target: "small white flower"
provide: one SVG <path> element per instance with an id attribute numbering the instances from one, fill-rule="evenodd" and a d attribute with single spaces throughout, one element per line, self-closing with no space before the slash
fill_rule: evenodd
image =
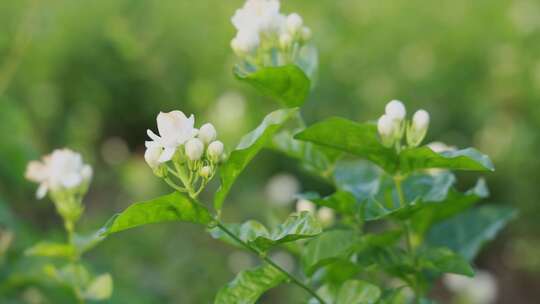
<path id="1" fill-rule="evenodd" d="M 147 134 L 152 140 L 156 144 L 163 148 L 163 150 L 158 160 L 161 163 L 171 160 L 176 151 L 179 146 L 185 143 L 196 135 L 198 131 L 194 127 L 194 116 L 186 117 L 183 112 L 177 110 L 166 113 L 160 112 L 157 117 L 157 124 L 160 137 L 150 130 L 147 130 Z M 147 143 L 147 147 L 155 144 Z"/>
<path id="2" fill-rule="evenodd" d="M 214 127 L 211 123 L 205 123 L 199 130 L 198 137 L 206 144 L 208 144 L 216 139 L 217 135 L 216 129 Z"/>
<path id="3" fill-rule="evenodd" d="M 497 297 L 497 283 L 495 277 L 487 271 L 477 271 L 477 272 L 474 278 L 469 278 L 464 276 L 453 274 L 446 274 L 443 278 L 443 282 L 448 289 L 464 297 L 468 301 L 479 304 L 487 304 L 494 303 Z"/>
<path id="4" fill-rule="evenodd" d="M 417 130 L 423 130 L 428 128 L 430 117 L 428 112 L 422 109 L 417 111 L 416 111 L 414 115 L 413 116 L 413 127 Z"/>
<path id="5" fill-rule="evenodd" d="M 222 142 L 218 140 L 219 141 L 214 141 L 210 143 L 207 149 L 208 157 L 215 161 L 219 160 L 222 155 L 224 151 L 224 146 Z"/>
<path id="6" fill-rule="evenodd" d="M 284 33 L 280 35 L 279 39 L 280 47 L 283 49 L 288 49 L 291 45 L 293 40 L 292 36 L 288 33 Z"/>
<path id="7" fill-rule="evenodd" d="M 157 168 L 160 164 L 159 160 L 163 151 L 162 147 L 156 143 L 151 141 L 147 141 L 146 144 L 147 145 L 146 150 L 144 154 L 144 158 L 148 165 L 153 169 Z"/>
<path id="8" fill-rule="evenodd" d="M 265 187 L 265 194 L 269 202 L 276 205 L 283 206 L 290 204 L 294 201 L 295 195 L 299 192 L 300 188 L 300 183 L 296 177 L 288 173 L 279 173 L 272 176 L 269 180 Z"/>
<path id="9" fill-rule="evenodd" d="M 208 178 L 211 175 L 212 171 L 211 167 L 209 166 L 203 166 L 199 171 L 199 175 L 204 178 Z"/>
<path id="10" fill-rule="evenodd" d="M 69 189 L 77 187 L 91 179 L 92 175 L 92 168 L 88 165 L 83 163 L 81 155 L 68 149 L 60 149 L 52 151 L 52 153 L 43 157 L 42 162 L 37 161 L 33 161 L 29 163 L 25 174 L 26 178 L 32 181 L 40 184 L 36 196 L 43 199 L 49 189 L 55 191 L 59 189 Z"/>
<path id="11" fill-rule="evenodd" d="M 196 138 L 191 138 L 193 139 L 188 140 L 186 144 L 185 145 L 185 151 L 186 155 L 190 160 L 194 161 L 199 160 L 202 156 L 204 152 L 204 145 L 202 141 L 200 139 Z"/>
<path id="12" fill-rule="evenodd" d="M 316 207 L 314 203 L 306 199 L 299 199 L 297 202 L 296 207 L 296 211 L 300 213 L 301 212 L 306 211 L 311 213 L 315 213 L 316 209 Z"/>
<path id="13" fill-rule="evenodd" d="M 284 17 L 279 13 L 280 5 L 279 0 L 247 0 L 243 7 L 237 10 L 231 20 L 236 29 L 240 32 L 243 31 L 251 31 L 257 33 L 269 32 L 278 30 L 283 27 Z"/>
<path id="14" fill-rule="evenodd" d="M 318 219 L 324 227 L 330 226 L 334 223 L 335 219 L 335 213 L 333 209 L 326 207 L 321 207 L 317 212 L 317 217 Z"/>
<path id="15" fill-rule="evenodd" d="M 303 23 L 301 16 L 296 13 L 292 13 L 287 16 L 286 24 L 288 32 L 293 35 L 300 31 L 302 29 Z"/>
<path id="16" fill-rule="evenodd" d="M 395 129 L 395 125 L 391 118 L 387 115 L 385 114 L 380 117 L 377 124 L 378 131 L 381 136 L 392 136 L 394 133 Z"/>
<path id="17" fill-rule="evenodd" d="M 386 115 L 392 119 L 393 120 L 401 121 L 405 118 L 406 114 L 406 110 L 405 107 L 401 101 L 397 100 L 392 100 L 386 105 L 385 110 Z"/>
<path id="18" fill-rule="evenodd" d="M 407 127 L 407 142 L 410 147 L 415 147 L 419 145 L 422 141 L 426 135 L 428 129 L 429 123 L 430 118 L 428 112 L 424 110 L 418 110 L 413 116 L 412 124 Z"/>
<path id="19" fill-rule="evenodd" d="M 258 33 L 250 30 L 243 30 L 238 32 L 231 42 L 231 47 L 237 56 L 241 57 L 253 52 L 260 44 L 260 39 Z"/>

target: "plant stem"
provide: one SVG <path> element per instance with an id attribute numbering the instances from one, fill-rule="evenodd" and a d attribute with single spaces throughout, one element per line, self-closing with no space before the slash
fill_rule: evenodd
<path id="1" fill-rule="evenodd" d="M 305 284 L 282 268 L 273 261 L 268 257 L 260 252 L 255 248 L 250 246 L 250 245 L 239 238 L 233 233 L 225 227 L 222 223 L 218 222 L 217 227 L 248 250 L 255 254 L 267 263 L 288 277 L 290 281 L 306 291 L 318 300 L 320 304 L 326 304 L 326 302 L 313 290 Z"/>

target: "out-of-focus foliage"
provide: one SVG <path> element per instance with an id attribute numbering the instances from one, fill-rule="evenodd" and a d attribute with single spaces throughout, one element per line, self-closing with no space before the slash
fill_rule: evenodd
<path id="1" fill-rule="evenodd" d="M 3 134 L 0 153 L 0 240 L 9 232 L 11 242 L 4 254 L 0 245 L 0 302 L 36 303 L 45 298 L 56 304 L 69 296 L 66 292 L 51 290 L 33 276 L 39 262 L 22 260 L 22 251 L 39 238 L 60 239 L 59 223 L 49 205 L 35 201 L 33 189 L 23 179 L 25 162 L 57 147 L 68 146 L 83 152 L 95 167 L 95 180 L 86 202 L 88 218 L 81 222 L 81 230 L 89 231 L 105 222 L 109 216 L 130 204 L 164 192 L 142 159 L 145 130 L 154 124 L 155 113 L 179 108 L 187 113 L 196 112 L 215 124 L 225 142 L 233 143 L 276 106 L 233 78 L 232 70 L 234 57 L 228 46 L 234 31 L 228 20 L 242 1 L 139 1 L 117 0 L 76 1 L 0 0 L 0 130 Z M 487 176 L 493 202 L 511 202 L 520 209 L 521 216 L 506 234 L 506 246 L 498 248 L 496 255 L 482 255 L 477 263 L 512 279 L 500 285 L 500 300 L 524 303 L 539 296 L 534 286 L 540 279 L 540 240 L 535 233 L 540 227 L 535 215 L 540 213 L 538 185 L 540 177 L 540 88 L 540 3 L 532 0 L 497 0 L 429 2 L 423 1 L 292 0 L 282 4 L 289 11 L 300 11 L 311 28 L 320 59 L 317 85 L 306 102 L 303 113 L 309 122 L 337 114 L 360 122 L 375 116 L 389 99 L 400 98 L 413 108 L 424 107 L 434 116 L 429 136 L 461 146 L 475 146 L 493 158 L 497 171 Z M 254 264 L 254 260 L 214 242 L 194 226 L 181 223 L 123 232 L 123 238 L 110 238 L 87 256 L 98 272 L 113 272 L 116 286 L 111 303 L 208 303 L 215 295 L 208 290 L 216 290 L 235 273 Z M 286 171 L 304 177 L 303 169 L 291 166 L 293 162 L 276 153 L 264 153 L 255 159 L 257 170 L 249 166 L 239 178 L 244 186 L 232 189 L 227 216 L 239 222 L 252 217 L 271 223 L 275 218 L 264 217 L 276 196 L 268 195 L 262 182 L 275 173 Z M 263 301 L 287 303 L 298 291 L 286 287 L 266 294 Z M 316 179 L 307 178 L 300 188 L 330 190 Z M 473 184 L 475 176 L 464 174 L 462 189 Z M 3 279 L 16 273 L 14 282 Z"/>

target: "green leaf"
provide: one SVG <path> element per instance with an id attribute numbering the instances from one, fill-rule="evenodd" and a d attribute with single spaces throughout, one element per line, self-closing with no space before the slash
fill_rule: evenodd
<path id="1" fill-rule="evenodd" d="M 355 198 L 354 195 L 347 191 L 339 190 L 328 196 L 324 197 L 320 197 L 318 193 L 313 192 L 309 192 L 298 195 L 299 198 L 304 198 L 318 205 L 328 207 L 333 209 L 339 212 L 344 214 L 353 215 L 358 212 L 360 207 Z"/>
<path id="2" fill-rule="evenodd" d="M 178 192 L 175 192 L 170 194 L 153 199 L 148 201 L 136 203 L 130 206 L 125 210 L 111 219 L 102 230 L 102 233 L 106 235 L 148 224 L 175 221 L 189 222 L 207 225 L 211 223 L 213 219 L 208 210 L 188 197 Z"/>
<path id="3" fill-rule="evenodd" d="M 62 243 L 53 243 L 55 242 L 42 241 L 29 248 L 25 250 L 25 255 L 30 256 L 56 257 L 63 258 L 68 258 L 74 256 L 75 252 L 75 248 L 68 244 Z"/>
<path id="4" fill-rule="evenodd" d="M 305 247 L 302 256 L 302 263 L 306 274 L 310 276 L 319 268 L 340 259 L 345 259 L 352 253 L 355 243 L 360 239 L 356 232 L 349 230 L 330 230 L 322 234 L 310 241 Z"/>
<path id="5" fill-rule="evenodd" d="M 369 162 L 364 160 L 357 161 L 342 161 L 338 162 L 334 171 L 334 179 L 337 188 L 352 193 L 358 201 L 363 201 L 368 197 L 376 195 L 381 187 L 381 183 L 384 178 L 384 173 L 381 169 Z"/>
<path id="6" fill-rule="evenodd" d="M 381 290 L 377 286 L 367 282 L 358 280 L 349 280 L 342 285 L 338 292 L 335 304 L 371 304 L 375 303 L 379 298 L 381 294 Z"/>
<path id="7" fill-rule="evenodd" d="M 481 206 L 467 211 L 433 226 L 428 232 L 427 237 L 427 244 L 434 246 L 447 247 L 465 257 L 468 261 L 472 261 L 479 251 L 482 245 L 488 241 L 494 239 L 498 232 L 512 219 L 516 216 L 516 212 L 513 208 L 493 206 Z"/>
<path id="8" fill-rule="evenodd" d="M 236 179 L 254 157 L 267 143 L 281 127 L 293 114 L 297 112 L 297 109 L 282 109 L 269 113 L 257 128 L 243 137 L 234 151 L 232 151 L 228 159 L 220 168 L 220 175 L 221 185 L 215 194 L 214 203 L 215 210 L 221 210 L 224 201 Z"/>
<path id="9" fill-rule="evenodd" d="M 311 213 L 308 212 L 292 213 L 286 220 L 270 233 L 263 225 L 255 221 L 249 221 L 241 225 L 230 224 L 226 225 L 229 230 L 243 241 L 263 252 L 277 245 L 302 239 L 314 237 L 321 233 L 322 229 L 320 224 Z M 230 243 L 236 243 L 216 227 L 212 231 L 212 236 L 216 238 L 222 239 Z"/>
<path id="10" fill-rule="evenodd" d="M 434 248 L 428 247 L 417 253 L 417 261 L 419 269 L 430 271 L 437 273 L 451 273 L 465 275 L 470 277 L 474 276 L 474 271 L 466 259 L 447 248 Z"/>
<path id="11" fill-rule="evenodd" d="M 494 171 L 494 167 L 489 157 L 481 153 L 473 148 L 469 148 L 461 150 L 451 151 L 446 151 L 438 153 L 433 151 L 427 146 L 410 149 L 404 149 L 400 154 L 400 172 L 405 173 L 412 172 L 416 170 L 431 168 L 437 168 L 455 170 L 478 171 Z"/>
<path id="12" fill-rule="evenodd" d="M 236 78 L 249 84 L 259 91 L 262 94 L 274 98 L 286 107 L 298 107 L 303 105 L 309 93 L 310 87 L 310 81 L 304 72 L 297 65 L 286 65 L 277 67 L 266 67 L 250 73 L 243 70 L 237 66 L 234 71 Z"/>
<path id="13" fill-rule="evenodd" d="M 103 274 L 95 278 L 89 285 L 83 294 L 83 299 L 98 301 L 107 299 L 111 297 L 113 289 L 113 281 L 111 275 L 107 273 L 108 274 Z"/>
<path id="14" fill-rule="evenodd" d="M 74 243 L 78 254 L 82 254 L 87 251 L 93 248 L 107 237 L 103 234 L 103 230 L 99 230 L 93 233 L 87 235 L 83 235 L 75 233 L 74 238 Z"/>
<path id="15" fill-rule="evenodd" d="M 218 293 L 214 302 L 216 304 L 251 304 L 256 303 L 257 299 L 266 291 L 275 287 L 285 281 L 286 277 L 285 275 L 270 265 L 266 264 L 253 269 L 240 272 L 233 281 L 224 286 Z"/>
<path id="16" fill-rule="evenodd" d="M 356 155 L 371 161 L 390 172 L 396 171 L 397 166 L 397 156 L 393 149 L 389 149 L 382 145 L 379 139 L 376 126 L 369 123 L 361 124 L 342 118 L 336 117 L 332 117 L 312 125 L 296 135 L 295 138 L 301 140 L 336 149 Z"/>

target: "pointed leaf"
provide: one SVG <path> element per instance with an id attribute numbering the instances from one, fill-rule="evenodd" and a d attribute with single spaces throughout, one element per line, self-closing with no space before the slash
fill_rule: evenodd
<path id="1" fill-rule="evenodd" d="M 136 203 L 130 206 L 125 210 L 111 219 L 103 229 L 102 233 L 106 235 L 148 224 L 175 221 L 189 222 L 207 225 L 211 223 L 213 219 L 207 209 L 181 193 L 176 192 L 153 199 L 148 201 Z"/>
<path id="2" fill-rule="evenodd" d="M 449 249 L 440 247 L 442 248 L 425 248 L 418 253 L 417 260 L 420 269 L 442 274 L 443 273 L 450 273 L 466 275 L 470 277 L 474 276 L 474 271 L 469 263 L 461 256 Z"/>
<path id="3" fill-rule="evenodd" d="M 214 302 L 216 304 L 251 304 L 256 303 L 257 299 L 265 292 L 275 287 L 284 282 L 286 278 L 285 275 L 270 265 L 266 264 L 256 268 L 240 272 L 233 281 L 224 286 L 218 293 Z"/>
<path id="4" fill-rule="evenodd" d="M 29 248 L 25 250 L 25 255 L 30 256 L 56 257 L 63 258 L 68 258 L 74 256 L 75 252 L 75 248 L 68 244 L 62 243 L 58 243 L 43 241 L 36 244 Z"/>
<path id="5" fill-rule="evenodd" d="M 454 170 L 481 171 L 494 171 L 494 168 L 493 164 L 488 156 L 481 153 L 473 148 L 469 148 L 461 150 L 451 151 L 446 151 L 438 153 L 433 151 L 426 146 L 416 148 L 403 150 L 400 154 L 400 172 L 405 173 L 412 172 L 416 170 L 431 168 L 438 168 Z"/>
<path id="6" fill-rule="evenodd" d="M 236 179 L 258 152 L 270 141 L 273 136 L 281 127 L 298 109 L 283 109 L 272 112 L 266 116 L 260 125 L 254 130 L 243 137 L 237 147 L 230 155 L 228 159 L 220 168 L 220 175 L 221 185 L 215 195 L 214 204 L 215 210 L 221 210 L 224 201 Z"/>
<path id="7" fill-rule="evenodd" d="M 310 87 L 310 81 L 304 72 L 297 65 L 287 65 L 276 67 L 268 67 L 262 68 L 254 72 L 246 72 L 237 67 L 235 68 L 234 73 L 238 79 L 249 84 L 259 91 L 262 94 L 274 98 L 284 106 L 289 107 L 298 107 L 303 105 L 309 93 Z"/>
<path id="8" fill-rule="evenodd" d="M 351 254 L 355 244 L 360 239 L 356 232 L 349 230 L 330 230 L 320 235 L 309 242 L 304 249 L 302 256 L 302 264 L 307 275 L 310 276 L 319 268 L 340 259 L 346 259 Z"/>
<path id="9" fill-rule="evenodd" d="M 349 280 L 342 285 L 338 292 L 336 301 L 334 302 L 337 304 L 371 304 L 376 303 L 379 298 L 381 294 L 381 290 L 377 286 L 367 282 L 358 280 Z"/>

